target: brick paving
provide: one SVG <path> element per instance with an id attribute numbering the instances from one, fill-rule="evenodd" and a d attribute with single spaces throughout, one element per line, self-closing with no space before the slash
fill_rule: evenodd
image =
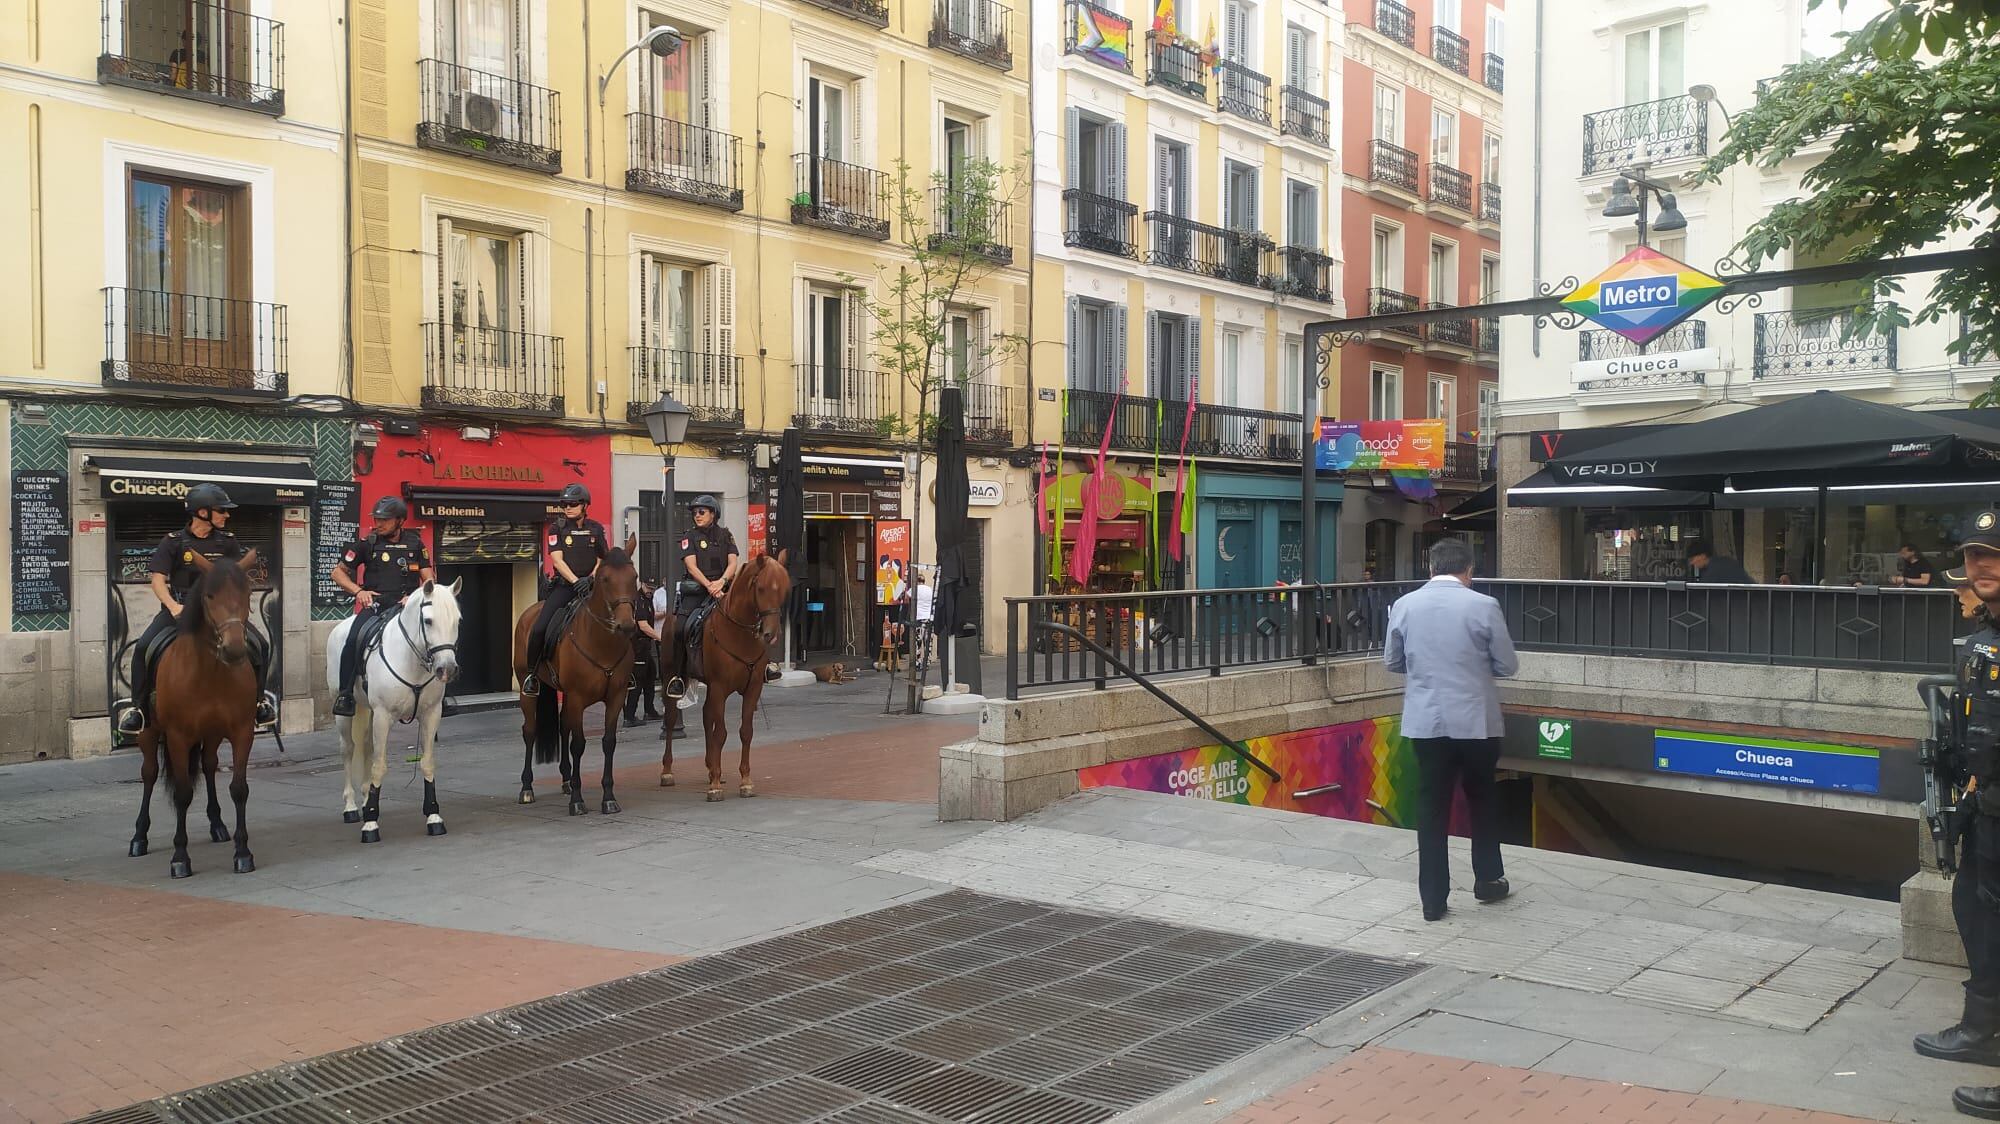
<path id="1" fill-rule="evenodd" d="M 897 720 L 887 717 L 879 728 L 765 744 L 761 731 L 751 754 L 752 778 L 760 795 L 916 803 L 936 802 L 940 746 L 972 738 L 977 728 L 977 721 Z M 657 782 L 660 748 L 656 726 L 630 730 L 618 748 L 620 784 L 652 786 Z M 674 771 L 678 786 L 705 789 L 706 775 L 701 744 L 684 736 L 675 739 Z M 726 795 L 735 798 L 740 749 L 734 725 L 722 753 L 722 773 Z M 623 761 L 642 758 L 649 764 L 625 768 Z M 586 778 L 597 750 L 593 741 L 592 757 L 586 758 Z"/>
<path id="2" fill-rule="evenodd" d="M 1593 1121 L 1624 1124 L 1853 1124 L 1863 1118 L 1777 1107 L 1741 1100 L 1689 1094 L 1369 1046 L 1282 1091 L 1254 1103 L 1228 1118 L 1225 1124 L 1463 1124 Z"/>
<path id="3" fill-rule="evenodd" d="M 6 923 L 0 927 L 0 1117 L 32 1122 L 60 1121 L 674 962 L 674 957 L 322 914 L 0 872 Z"/>

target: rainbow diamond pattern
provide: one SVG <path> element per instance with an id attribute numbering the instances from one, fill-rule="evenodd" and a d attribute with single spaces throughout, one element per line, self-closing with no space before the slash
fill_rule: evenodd
<path id="1" fill-rule="evenodd" d="M 1641 346 L 1681 321 L 1721 294 L 1724 282 L 1643 245 L 1636 248 L 1560 302 L 1562 306 Z"/>

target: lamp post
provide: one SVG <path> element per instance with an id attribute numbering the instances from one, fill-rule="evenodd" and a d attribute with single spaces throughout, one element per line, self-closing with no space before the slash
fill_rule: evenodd
<path id="1" fill-rule="evenodd" d="M 619 66 L 631 55 L 642 49 L 650 50 L 657 58 L 668 58 L 682 46 L 685 40 L 679 30 L 671 25 L 662 24 L 649 30 L 635 43 L 623 51 L 599 79 L 597 92 L 600 110 L 604 109 L 609 82 Z"/>
<path id="2" fill-rule="evenodd" d="M 1638 164 L 1622 171 L 1611 185 L 1611 195 L 1602 212 L 1604 217 L 1614 218 L 1637 215 L 1638 245 L 1647 247 L 1649 230 L 1663 232 L 1683 230 L 1687 225 L 1686 218 L 1678 211 L 1676 197 L 1666 186 L 1646 178 L 1647 164 Z M 1648 227 L 1648 204 L 1656 195 L 1659 201 L 1660 213 Z"/>
<path id="3" fill-rule="evenodd" d="M 682 576 L 675 568 L 677 557 L 673 552 L 674 533 L 675 495 L 673 474 L 677 447 L 685 438 L 692 412 L 669 393 L 663 391 L 658 399 L 642 413 L 649 436 L 663 456 L 664 527 L 667 546 L 666 574 L 677 591 Z"/>

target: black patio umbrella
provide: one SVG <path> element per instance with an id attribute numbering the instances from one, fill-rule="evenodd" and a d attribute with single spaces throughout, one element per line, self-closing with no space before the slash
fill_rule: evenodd
<path id="1" fill-rule="evenodd" d="M 965 461 L 964 414 L 963 390 L 949 385 L 941 390 L 936 448 L 937 472 L 934 499 L 935 524 L 934 539 L 939 576 L 933 622 L 942 645 L 948 645 L 966 629 L 977 607 L 977 592 L 971 589 L 963 551 L 968 532 L 969 482 Z"/>

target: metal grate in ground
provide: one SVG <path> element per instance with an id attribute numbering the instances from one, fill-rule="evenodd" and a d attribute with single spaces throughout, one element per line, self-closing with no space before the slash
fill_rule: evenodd
<path id="1" fill-rule="evenodd" d="M 309 1124 L 313 1121 L 398 1124 L 546 1121 L 561 1124 L 809 1124 L 1096 1124 L 1406 979 L 1424 965 L 1149 922 L 1124 921 L 959 890 L 547 999 L 86 1118 L 88 1124 Z"/>

